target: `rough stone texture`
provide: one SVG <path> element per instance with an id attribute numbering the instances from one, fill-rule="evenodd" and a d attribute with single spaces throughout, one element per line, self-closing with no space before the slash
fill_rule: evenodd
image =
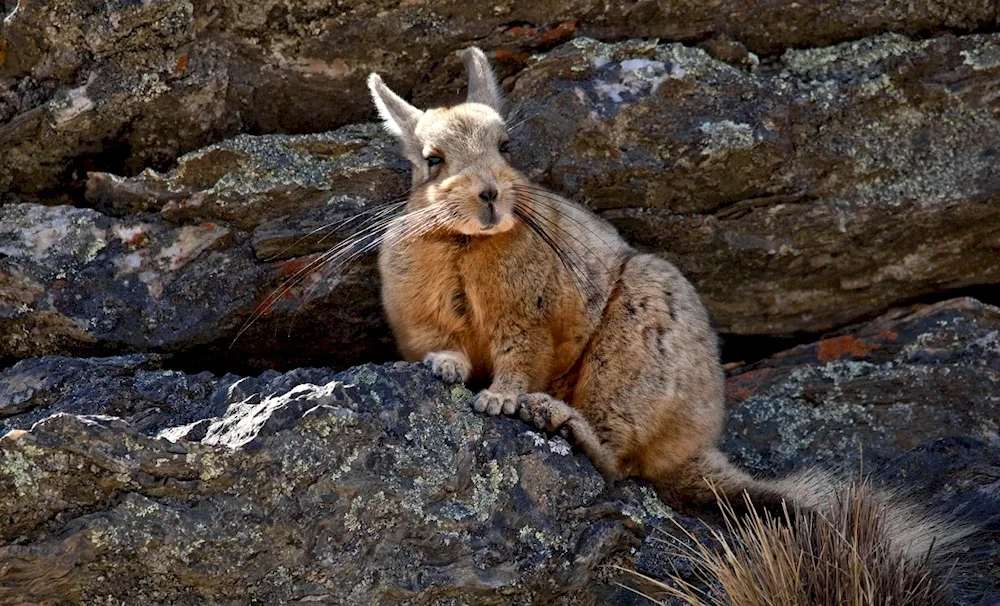
<path id="1" fill-rule="evenodd" d="M 649 488 L 627 481 L 608 494 L 599 475 L 560 438 L 545 438 L 517 420 L 484 418 L 470 411 L 471 394 L 462 387 L 450 388 L 408 365 L 365 366 L 340 374 L 318 369 L 266 373 L 258 378 L 194 376 L 145 368 L 156 360 L 135 356 L 107 359 L 42 358 L 25 361 L 4 373 L 0 416 L 22 411 L 4 420 L 0 430 L 27 426 L 41 415 L 52 415 L 0 441 L 0 604 L 63 602 L 178 604 L 319 601 L 323 603 L 481 604 L 600 603 L 631 601 L 626 591 L 609 582 L 621 575 L 605 564 L 632 566 L 649 529 L 673 516 Z"/>
<path id="2" fill-rule="evenodd" d="M 224 604 L 258 602 L 505 604 L 645 604 L 615 583 L 633 580 L 607 565 L 623 565 L 656 577 L 691 569 L 655 538 L 674 529 L 671 519 L 693 532 L 705 532 L 701 523 L 664 507 L 648 486 L 628 480 L 608 489 L 589 463 L 560 438 L 543 436 L 517 419 L 481 417 L 470 410 L 471 392 L 439 383 L 418 365 L 361 366 L 344 372 L 306 368 L 245 378 L 162 370 L 162 358 L 139 354 L 112 358 L 32 358 L 0 372 L 0 466 L 0 604 L 75 603 Z M 1000 409 L 995 402 L 1000 366 L 1000 310 L 971 300 L 958 300 L 867 324 L 833 339 L 791 350 L 734 373 L 728 381 L 732 411 L 725 448 L 758 472 L 777 473 L 806 464 L 830 464 L 856 470 L 856 444 L 864 443 L 868 467 L 942 512 L 986 523 L 967 556 L 982 564 L 955 571 L 956 604 L 992 604 L 1000 595 L 1000 543 L 994 522 L 1000 521 Z"/>
<path id="3" fill-rule="evenodd" d="M 1000 181 L 995 167 L 1000 131 L 995 91 L 1000 81 L 1000 35 L 947 36 L 921 41 L 885 35 L 822 49 L 791 50 L 749 72 L 715 59 L 699 48 L 638 42 L 610 45 L 584 40 L 568 43 L 530 66 L 517 80 L 513 97 L 520 102 L 519 162 L 543 182 L 604 212 L 635 245 L 666 254 L 696 284 L 724 333 L 773 335 L 820 332 L 880 313 L 893 305 L 935 292 L 997 282 L 1000 277 Z"/>
<path id="4" fill-rule="evenodd" d="M 361 2 L 216 0 L 192 3 L 185 0 L 103 2 L 64 0 L 4 2 L 7 15 L 0 30 L 0 191 L 11 189 L 30 194 L 57 195 L 55 189 L 79 182 L 90 168 L 133 173 L 151 164 L 163 167 L 181 154 L 240 132 L 314 132 L 360 121 L 370 114 L 363 81 L 371 69 L 389 73 L 391 83 L 405 92 L 418 88 L 424 101 L 455 95 L 454 78 L 460 67 L 451 52 L 474 41 L 498 52 L 504 76 L 522 67 L 529 54 L 582 34 L 608 39 L 655 37 L 686 41 L 713 40 L 715 48 L 740 44 L 758 53 L 777 53 L 788 47 L 825 45 L 889 30 L 910 34 L 979 30 L 997 23 L 994 0 L 915 0 L 840 2 L 835 0 L 781 1 L 760 5 L 733 0 L 717 3 L 708 11 L 702 2 L 687 0 L 681 2 L 564 0 L 542 4 L 507 2 Z"/>
<path id="5" fill-rule="evenodd" d="M 960 578 L 967 588 L 978 587 L 993 596 L 982 604 L 1000 603 L 1000 309 L 971 299 L 958 299 L 908 310 L 901 310 L 809 345 L 802 345 L 732 372 L 726 386 L 730 411 L 723 448 L 749 469 L 768 475 L 819 464 L 855 476 L 863 469 L 918 501 L 983 524 L 978 542 L 964 559 L 981 563 L 965 570 Z M 977 604 L 975 589 L 963 597 Z"/>
<path id="6" fill-rule="evenodd" d="M 913 41 L 893 34 L 827 48 L 791 51 L 750 71 L 720 61 L 698 47 L 632 42 L 609 45 L 580 39 L 557 48 L 520 73 L 514 86 L 516 163 L 556 190 L 579 199 L 612 220 L 637 246 L 662 253 L 681 267 L 701 291 L 723 334 L 782 336 L 820 333 L 930 294 L 996 283 L 1000 277 L 1000 206 L 993 160 L 1000 138 L 993 91 L 1000 82 L 1000 35 L 974 35 Z M 240 302 L 218 306 L 189 332 L 201 340 L 140 339 L 90 331 L 69 339 L 80 346 L 54 350 L 44 344 L 1 352 L 16 357 L 78 351 L 118 353 L 120 341 L 139 351 L 189 351 L 223 369 L 389 360 L 389 336 L 377 308 L 377 284 L 372 255 L 319 272 L 305 271 L 303 283 L 281 295 L 276 313 L 263 316 L 232 350 L 228 347 L 239 328 L 281 283 L 378 215 L 378 204 L 400 198 L 407 189 L 406 169 L 389 138 L 372 125 L 355 125 L 325 135 L 240 137 L 184 155 L 170 173 L 147 171 L 128 179 L 102 172 L 89 174 L 87 204 L 122 221 L 165 221 L 172 231 L 211 222 L 232 232 L 232 245 L 214 253 L 266 278 L 224 277 L 223 283 L 244 285 L 229 295 Z M 92 302 L 86 313 L 61 310 L 76 326 L 103 323 L 103 307 Z M 347 219 L 368 210 L 334 235 L 318 229 Z M 48 306 L 23 311 L 26 318 L 51 313 Z M 173 298 L 180 311 L 197 299 Z"/>
<path id="7" fill-rule="evenodd" d="M 188 368 L 292 367 L 309 364 L 349 365 L 366 359 L 391 359 L 393 350 L 380 310 L 373 251 L 369 251 L 351 264 L 333 268 L 309 265 L 324 251 L 365 227 L 366 210 L 399 198 L 407 186 L 405 171 L 374 125 L 360 125 L 320 135 L 239 137 L 181 158 L 177 169 L 166 175 L 148 171 L 128 181 L 103 173 L 92 174 L 87 188 L 97 210 L 32 204 L 0 205 L 0 359 L 59 354 L 112 354 L 137 351 L 184 352 L 182 363 Z M 348 219 L 342 229 L 316 229 Z M 234 336 L 253 318 L 253 322 L 233 345 Z"/>
<path id="8" fill-rule="evenodd" d="M 785 471 L 805 465 L 838 463 L 856 469 L 862 448 L 868 469 L 882 467 L 888 460 L 929 440 L 965 435 L 1000 447 L 1000 309 L 971 299 L 956 299 L 906 312 L 901 310 L 836 336 L 800 346 L 734 371 L 728 382 L 730 414 L 726 446 L 752 469 Z"/>
<path id="9" fill-rule="evenodd" d="M 698 285 L 724 333 L 744 338 L 841 332 L 735 370 L 728 382 L 732 411 L 725 448 L 753 470 L 771 474 L 814 463 L 854 470 L 863 454 L 865 466 L 945 512 L 987 522 L 1000 516 L 999 310 L 973 301 L 955 301 L 843 330 L 844 325 L 919 297 L 999 282 L 1000 185 L 994 165 L 1000 142 L 1000 39 L 996 1 L 777 0 L 765 3 L 559 0 L 553 3 L 361 2 L 0 0 L 0 312 L 0 476 L 0 604 L 73 603 L 227 604 L 314 601 L 329 603 L 644 603 L 613 583 L 627 579 L 605 564 L 632 566 L 657 578 L 684 564 L 652 539 L 670 517 L 694 532 L 700 523 L 664 508 L 645 485 L 629 481 L 606 491 L 593 469 L 561 440 L 542 437 L 517 420 L 483 418 L 468 411 L 469 391 L 444 387 L 412 366 L 261 371 L 389 360 L 394 353 L 379 307 L 370 236 L 342 249 L 404 194 L 409 181 L 393 142 L 374 125 L 343 126 L 373 117 L 363 78 L 374 69 L 419 106 L 456 100 L 464 80 L 454 50 L 475 42 L 489 51 L 514 103 L 515 162 L 543 183 L 593 207 L 640 247 L 669 256 Z M 968 559 L 984 564 L 957 570 L 958 604 L 992 605 L 1000 601 L 1000 544 L 988 523 Z M 345 254 L 321 265 L 329 250 Z"/>

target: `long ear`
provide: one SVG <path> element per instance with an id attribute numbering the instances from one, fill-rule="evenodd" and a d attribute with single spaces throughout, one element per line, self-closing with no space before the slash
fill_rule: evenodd
<path id="1" fill-rule="evenodd" d="M 412 137 L 417 123 L 424 113 L 407 102 L 391 90 L 386 85 L 378 74 L 372 73 L 369 77 L 367 82 L 380 116 L 383 120 L 386 129 L 395 136 L 405 140 Z"/>
<path id="2" fill-rule="evenodd" d="M 485 54 L 477 47 L 471 47 L 457 52 L 465 66 L 469 78 L 467 102 L 473 102 L 487 105 L 495 109 L 498 113 L 502 113 L 503 105 L 503 99 L 494 73 Z"/>

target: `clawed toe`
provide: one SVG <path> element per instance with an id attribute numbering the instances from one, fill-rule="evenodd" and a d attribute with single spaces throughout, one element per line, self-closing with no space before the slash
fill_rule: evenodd
<path id="1" fill-rule="evenodd" d="M 448 353 L 431 353 L 424 358 L 423 363 L 429 367 L 434 375 L 443 381 L 450 384 L 461 383 L 465 381 L 468 377 L 469 369 L 463 362 L 453 355 Z"/>
<path id="2" fill-rule="evenodd" d="M 552 432 L 557 432 L 564 437 L 568 437 L 570 430 L 565 424 L 574 415 L 574 410 L 563 402 L 543 393 L 534 393 L 521 396 L 518 400 L 520 408 L 520 415 L 523 420 L 533 423 L 540 430 Z"/>
<path id="3" fill-rule="evenodd" d="M 518 404 L 516 395 L 499 393 L 488 390 L 483 390 L 474 398 L 472 403 L 473 409 L 477 412 L 484 413 L 491 416 L 496 416 L 502 413 L 510 415 L 516 413 Z"/>

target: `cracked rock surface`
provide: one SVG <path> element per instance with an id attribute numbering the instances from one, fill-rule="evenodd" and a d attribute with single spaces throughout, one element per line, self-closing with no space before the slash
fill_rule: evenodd
<path id="1" fill-rule="evenodd" d="M 524 66 L 530 54 L 583 34 L 605 39 L 654 38 L 689 41 L 714 40 L 719 48 L 743 47 L 757 53 L 776 54 L 789 47 L 821 46 L 892 30 L 907 34 L 978 31 L 997 24 L 994 0 L 912 0 L 841 2 L 834 0 L 779 0 L 762 7 L 737 0 L 716 3 L 710 11 L 696 0 L 678 2 L 563 0 L 539 5 L 511 2 L 457 2 L 446 0 L 407 3 L 349 0 L 333 4 L 324 1 L 166 0 L 155 2 L 68 0 L 40 2 L 4 0 L 0 10 L 0 128 L 0 188 L 31 194 L 54 194 L 60 187 L 85 179 L 84 171 L 102 167 L 135 172 L 148 165 L 166 166 L 179 155 L 240 132 L 316 132 L 363 120 L 371 114 L 363 79 L 374 69 L 391 74 L 391 83 L 406 93 L 419 89 L 423 101 L 447 99 L 457 93 L 452 84 L 461 68 L 452 51 L 475 42 L 498 52 L 502 74 L 509 77 Z"/>
<path id="2" fill-rule="evenodd" d="M 606 564 L 632 565 L 650 527 L 672 516 L 648 487 L 629 482 L 606 494 L 602 478 L 560 438 L 540 436 L 518 421 L 483 418 L 469 410 L 470 392 L 436 382 L 427 370 L 404 364 L 359 367 L 341 374 L 312 368 L 254 378 L 215 377 L 146 369 L 156 361 L 142 356 L 96 359 L 41 358 L 20 363 L 4 376 L 4 430 L 37 423 L 0 439 L 0 603 L 38 603 L 48 599 L 94 603 L 109 600 L 174 604 L 312 601 L 353 604 L 387 600 L 400 603 L 603 603 L 625 594 L 609 581 L 615 574 Z"/>

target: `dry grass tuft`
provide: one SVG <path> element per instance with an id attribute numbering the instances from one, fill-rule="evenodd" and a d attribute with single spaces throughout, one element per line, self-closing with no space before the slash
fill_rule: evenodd
<path id="1" fill-rule="evenodd" d="M 739 517 L 730 503 L 720 499 L 726 531 L 711 529 L 711 541 L 705 542 L 678 525 L 691 543 L 666 535 L 662 539 L 675 553 L 691 561 L 701 582 L 697 586 L 678 572 L 662 581 L 631 573 L 651 583 L 654 589 L 645 595 L 655 602 L 674 597 L 694 606 L 937 606 L 950 603 L 943 562 L 950 546 L 969 533 L 936 520 L 886 494 L 875 492 L 867 482 L 838 488 L 823 510 L 791 513 L 786 509 L 782 520 L 758 511 L 747 497 L 748 514 Z"/>

